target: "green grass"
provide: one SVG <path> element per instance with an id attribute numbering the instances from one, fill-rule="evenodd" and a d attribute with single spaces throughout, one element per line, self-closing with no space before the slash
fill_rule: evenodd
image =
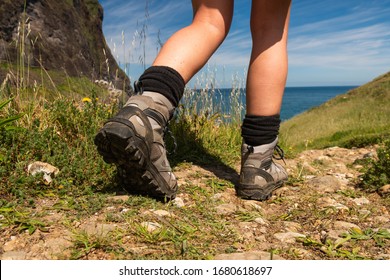
<path id="1" fill-rule="evenodd" d="M 319 148 L 323 148 L 332 146 L 353 147 L 361 147 L 376 143 L 380 143 L 390 135 L 390 72 L 371 82 L 337 97 L 319 106 L 301 114 L 281 124 L 281 143 L 287 150 L 296 153 L 306 149 Z"/>

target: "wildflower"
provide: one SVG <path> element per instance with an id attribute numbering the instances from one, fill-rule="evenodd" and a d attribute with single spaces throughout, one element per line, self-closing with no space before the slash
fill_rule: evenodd
<path id="1" fill-rule="evenodd" d="M 91 103 L 92 101 L 90 98 L 86 97 L 82 99 L 82 102 L 86 102 Z"/>

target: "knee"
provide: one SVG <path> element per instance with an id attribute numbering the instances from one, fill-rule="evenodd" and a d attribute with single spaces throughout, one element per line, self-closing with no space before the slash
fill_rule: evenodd
<path id="1" fill-rule="evenodd" d="M 197 27 L 201 29 L 206 34 L 213 34 L 213 36 L 222 40 L 225 39 L 229 32 L 232 20 L 231 16 L 222 14 L 217 10 L 215 11 L 199 12 L 195 14 L 192 24 Z"/>

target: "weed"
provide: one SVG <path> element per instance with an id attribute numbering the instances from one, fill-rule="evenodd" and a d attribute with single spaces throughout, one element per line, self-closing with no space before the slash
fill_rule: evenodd
<path id="1" fill-rule="evenodd" d="M 369 191 L 376 191 L 383 186 L 390 183 L 390 141 L 386 141 L 383 147 L 377 149 L 378 160 L 370 159 L 366 165 L 366 169 L 363 174 L 360 178 L 360 182 L 358 185 L 363 188 Z"/>

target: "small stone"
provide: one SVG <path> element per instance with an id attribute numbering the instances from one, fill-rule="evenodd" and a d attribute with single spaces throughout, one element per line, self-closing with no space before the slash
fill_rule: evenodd
<path id="1" fill-rule="evenodd" d="M 223 197 L 222 193 L 218 193 L 214 194 L 211 198 L 213 199 L 211 200 L 217 201 L 222 199 Z"/>
<path id="2" fill-rule="evenodd" d="M 349 230 L 355 228 L 360 229 L 360 227 L 358 225 L 351 223 L 343 221 L 336 221 L 334 224 L 334 229 L 339 230 Z"/>
<path id="3" fill-rule="evenodd" d="M 323 197 L 323 198 L 318 199 L 317 203 L 320 207 L 324 208 L 331 207 L 335 208 L 339 210 L 346 210 L 350 209 L 346 206 L 342 204 L 331 198 L 327 197 Z"/>
<path id="4" fill-rule="evenodd" d="M 141 225 L 142 226 L 149 232 L 153 232 L 161 228 L 162 227 L 159 223 L 151 222 L 142 222 Z"/>
<path id="5" fill-rule="evenodd" d="M 339 240 L 343 233 L 344 235 L 345 231 L 346 230 L 332 230 L 334 229 L 330 230 L 329 231 L 326 236 L 326 240 L 332 240 L 334 242 L 337 240 Z"/>
<path id="6" fill-rule="evenodd" d="M 17 239 L 15 238 L 16 239 L 12 239 L 4 244 L 3 246 L 3 250 L 6 252 L 11 251 L 17 250 L 16 249 L 18 245 Z"/>
<path id="7" fill-rule="evenodd" d="M 383 186 L 378 190 L 379 194 L 383 195 L 387 195 L 390 194 L 390 184 L 388 184 Z"/>
<path id="8" fill-rule="evenodd" d="M 390 220 L 390 218 L 385 216 L 376 216 L 374 219 L 375 222 L 383 224 L 381 223 L 388 223 Z"/>
<path id="9" fill-rule="evenodd" d="M 359 206 L 369 204 L 370 202 L 367 198 L 363 197 L 359 198 L 357 198 L 353 199 L 353 202 L 357 205 Z"/>
<path id="10" fill-rule="evenodd" d="M 317 191 L 321 193 L 334 193 L 341 188 L 341 184 L 340 180 L 339 180 L 333 176 L 329 175 L 325 175 L 327 176 L 317 177 L 312 179 L 308 181 L 308 185 L 312 187 L 316 188 Z"/>
<path id="11" fill-rule="evenodd" d="M 261 225 L 269 225 L 269 223 L 267 221 L 260 217 L 259 217 L 255 219 L 254 222 Z"/>
<path id="12" fill-rule="evenodd" d="M 44 162 L 36 161 L 36 162 L 29 164 L 27 170 L 30 175 L 35 176 L 36 174 L 43 173 L 43 177 L 46 182 L 48 183 L 52 182 L 52 176 L 54 176 L 58 174 L 59 173 L 59 169 L 56 167 L 54 167 L 54 166 Z"/>
<path id="13" fill-rule="evenodd" d="M 247 200 L 249 201 L 244 201 L 244 208 L 250 210 L 255 210 L 259 211 L 263 209 L 262 208 L 259 204 L 258 206 L 258 202 L 251 200 Z"/>
<path id="14" fill-rule="evenodd" d="M 112 231 L 113 231 L 118 227 L 114 224 L 103 224 L 90 221 L 80 226 L 80 229 L 85 231 L 87 234 L 94 235 L 105 235 Z"/>
<path id="15" fill-rule="evenodd" d="M 182 198 L 178 197 L 176 197 L 173 201 L 173 203 L 176 207 L 181 208 L 185 206 L 185 204 Z"/>
<path id="16" fill-rule="evenodd" d="M 173 216 L 173 214 L 165 210 L 151 210 L 151 212 L 160 217 L 169 217 Z"/>
<path id="17" fill-rule="evenodd" d="M 291 232 L 295 232 L 301 230 L 302 228 L 302 227 L 299 223 L 286 221 L 284 222 L 283 222 L 285 229 Z"/>
<path id="18" fill-rule="evenodd" d="M 273 236 L 282 242 L 285 243 L 294 243 L 296 242 L 296 238 L 305 238 L 306 236 L 302 234 L 294 232 L 285 232 L 281 233 L 277 233 Z"/>
<path id="19" fill-rule="evenodd" d="M 236 205 L 232 204 L 222 204 L 216 207 L 216 209 L 217 213 L 221 215 L 230 215 L 234 213 L 237 209 Z"/>
<path id="20" fill-rule="evenodd" d="M 125 202 L 128 201 L 128 200 L 130 196 L 128 195 L 119 195 L 111 197 L 110 198 L 111 200 L 116 201 L 121 201 Z"/>

